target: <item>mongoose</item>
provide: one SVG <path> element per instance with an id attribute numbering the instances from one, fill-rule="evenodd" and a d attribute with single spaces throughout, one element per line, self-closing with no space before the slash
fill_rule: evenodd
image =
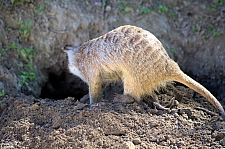
<path id="1" fill-rule="evenodd" d="M 225 119 L 225 113 L 223 108 L 219 102 L 208 90 L 181 71 L 177 63 L 172 60 L 168 55 L 162 44 L 154 35 L 147 31 L 135 26 L 126 25 L 117 28 L 97 38 L 90 40 L 79 47 L 67 46 L 62 49 L 68 54 L 68 65 L 70 72 L 79 77 L 89 85 L 89 92 L 90 104 L 99 102 L 102 89 L 102 86 L 106 83 L 116 81 L 123 81 L 124 87 L 124 95 L 130 95 L 137 101 L 139 101 L 143 95 L 151 95 L 152 92 L 166 85 L 166 83 L 173 81 L 179 82 L 185 85 L 199 93 L 207 99 L 220 113 L 222 119 Z"/>

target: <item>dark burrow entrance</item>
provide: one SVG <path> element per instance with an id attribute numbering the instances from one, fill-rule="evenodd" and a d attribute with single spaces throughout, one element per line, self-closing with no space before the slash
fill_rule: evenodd
<path id="1" fill-rule="evenodd" d="M 64 99 L 68 97 L 73 97 L 77 100 L 78 100 L 88 93 L 88 85 L 85 83 L 80 79 L 74 75 L 67 72 L 62 72 L 61 75 L 57 75 L 53 73 L 50 73 L 48 77 L 49 77 L 48 82 L 46 82 L 44 86 L 42 88 L 40 98 L 59 99 Z M 102 97 L 105 99 L 110 99 L 114 97 L 116 93 L 117 94 L 122 94 L 123 92 L 123 84 L 121 83 L 112 83 L 108 85 L 107 86 L 102 93 Z"/>
<path id="2" fill-rule="evenodd" d="M 49 79 L 42 88 L 40 97 L 42 98 L 59 99 L 63 99 L 69 97 L 74 97 L 75 99 L 79 99 L 83 97 L 84 95 L 88 94 L 88 86 L 81 80 L 77 77 L 71 74 L 66 72 L 62 72 L 61 75 L 57 75 L 53 73 L 50 73 L 49 75 Z"/>

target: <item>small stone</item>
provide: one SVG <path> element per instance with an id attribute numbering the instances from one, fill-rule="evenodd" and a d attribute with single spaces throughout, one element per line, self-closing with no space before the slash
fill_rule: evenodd
<path id="1" fill-rule="evenodd" d="M 182 122 L 182 124 L 186 125 L 187 124 L 187 120 L 185 118 Z"/>
<path id="2" fill-rule="evenodd" d="M 172 149 L 178 149 L 178 147 L 177 146 L 173 146 Z"/>
<path id="3" fill-rule="evenodd" d="M 179 144 L 183 146 L 184 145 L 185 145 L 184 141 L 180 141 Z"/>
<path id="4" fill-rule="evenodd" d="M 149 113 L 154 115 L 155 114 L 159 111 L 156 109 L 149 109 L 148 111 Z"/>
<path id="5" fill-rule="evenodd" d="M 35 104 L 31 106 L 31 110 L 36 111 L 34 110 L 39 110 L 40 108 L 40 106 L 36 104 Z"/>
<path id="6" fill-rule="evenodd" d="M 125 142 L 122 146 L 123 149 L 135 149 L 135 146 L 132 142 L 128 141 L 129 142 Z"/>
<path id="7" fill-rule="evenodd" d="M 188 117 L 191 117 L 192 115 L 192 113 L 190 109 L 179 109 L 178 112 L 180 115 L 185 114 L 187 114 Z"/>
<path id="8" fill-rule="evenodd" d="M 140 138 L 135 138 L 133 141 L 134 145 L 137 145 L 141 143 L 141 142 Z"/>
<path id="9" fill-rule="evenodd" d="M 128 95 L 119 94 L 115 96 L 113 101 L 116 102 L 124 103 L 129 104 L 134 103 L 134 98 Z"/>
<path id="10" fill-rule="evenodd" d="M 148 148 L 146 144 L 145 143 L 141 143 L 141 145 L 143 149 L 147 149 Z"/>
<path id="11" fill-rule="evenodd" d="M 110 12 L 112 8 L 110 7 L 112 6 L 107 5 L 105 9 L 105 11 Z"/>
<path id="12" fill-rule="evenodd" d="M 62 120 L 60 119 L 58 120 L 57 120 L 53 123 L 52 128 L 57 129 L 61 126 L 62 122 Z"/>
<path id="13" fill-rule="evenodd" d="M 2 103 L 1 105 L 0 103 L 0 111 L 2 111 L 7 108 L 7 104 L 6 103 Z"/>
<path id="14" fill-rule="evenodd" d="M 78 102 L 77 106 L 74 107 L 74 110 L 82 110 L 84 107 L 89 106 L 87 104 L 79 103 Z"/>
<path id="15" fill-rule="evenodd" d="M 88 93 L 87 95 L 84 95 L 80 100 L 81 103 L 85 103 L 88 102 L 89 97 Z"/>
<path id="16" fill-rule="evenodd" d="M 174 118 L 175 118 L 179 117 L 178 113 L 174 113 Z"/>
<path id="17" fill-rule="evenodd" d="M 225 132 L 215 132 L 213 135 L 214 138 L 216 138 L 216 140 L 221 140 L 225 138 Z"/>
<path id="18" fill-rule="evenodd" d="M 225 136 L 222 140 L 221 144 L 224 146 L 225 146 Z"/>
<path id="19" fill-rule="evenodd" d="M 151 135 L 150 137 L 149 135 L 149 140 L 152 142 L 156 142 L 157 140 L 157 138 L 155 136 Z"/>

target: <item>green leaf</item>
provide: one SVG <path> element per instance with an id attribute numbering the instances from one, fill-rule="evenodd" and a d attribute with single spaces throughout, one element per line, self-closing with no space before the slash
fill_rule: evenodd
<path id="1" fill-rule="evenodd" d="M 125 7 L 125 10 L 124 11 L 128 13 L 128 12 L 132 12 L 133 10 L 133 8 L 129 7 Z"/>
<path id="2" fill-rule="evenodd" d="M 213 36 L 216 37 L 220 36 L 220 33 L 218 32 L 213 32 Z"/>
<path id="3" fill-rule="evenodd" d="M 24 28 L 25 24 L 21 24 L 20 27 L 20 28 Z"/>
<path id="4" fill-rule="evenodd" d="M 24 33 L 26 36 L 29 32 L 30 31 L 26 29 L 25 31 L 24 29 Z"/>

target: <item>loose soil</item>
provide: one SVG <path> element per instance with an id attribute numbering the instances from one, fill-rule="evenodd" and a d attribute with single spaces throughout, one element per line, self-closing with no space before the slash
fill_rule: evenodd
<path id="1" fill-rule="evenodd" d="M 90 105 L 86 101 L 82 103 L 71 97 L 62 100 L 44 99 L 35 98 L 32 96 L 9 97 L 4 99 L 1 105 L 1 115 L 0 120 L 1 128 L 0 133 L 1 147 L 6 149 L 8 145 L 13 148 L 83 148 L 87 149 L 102 148 L 120 149 L 125 148 L 151 148 L 223 148 L 225 144 L 225 121 L 219 121 L 212 106 L 199 95 L 194 95 L 193 91 L 182 86 L 176 86 L 177 90 L 165 89 L 157 96 L 161 104 L 165 106 L 170 102 L 173 97 L 181 97 L 176 100 L 176 104 L 169 110 L 157 110 L 151 106 L 150 102 L 147 101 L 138 103 L 135 102 L 130 104 L 118 102 L 111 100 L 94 105 Z M 202 107 L 208 110 L 213 111 L 212 115 L 196 108 Z"/>

